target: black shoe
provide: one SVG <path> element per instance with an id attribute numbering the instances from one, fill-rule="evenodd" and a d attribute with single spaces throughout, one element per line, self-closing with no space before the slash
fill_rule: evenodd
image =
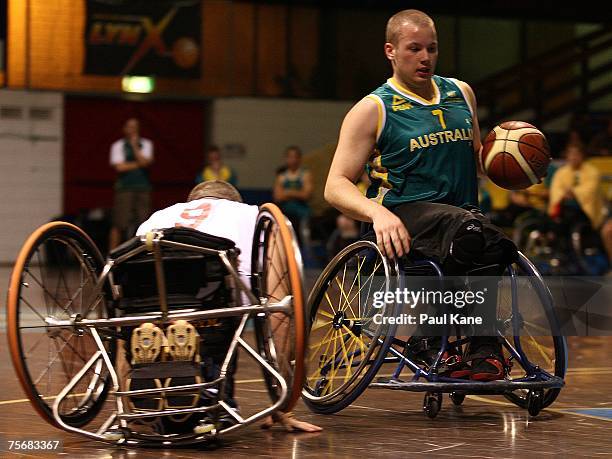
<path id="1" fill-rule="evenodd" d="M 410 337 L 404 351 L 404 355 L 413 361 L 418 364 L 424 365 L 427 370 L 432 366 L 440 350 L 442 341 L 440 337 Z M 437 369 L 440 376 L 455 378 L 466 378 L 470 376 L 470 369 L 463 360 L 460 351 L 451 345 L 442 356 Z"/>
<path id="2" fill-rule="evenodd" d="M 470 379 L 477 381 L 491 381 L 504 379 L 507 371 L 507 366 L 504 360 L 501 342 L 497 337 L 474 337 L 471 342 L 467 358 L 471 363 Z"/>

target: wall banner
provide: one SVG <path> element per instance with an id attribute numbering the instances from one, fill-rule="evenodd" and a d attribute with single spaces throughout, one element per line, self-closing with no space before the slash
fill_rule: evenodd
<path id="1" fill-rule="evenodd" d="M 166 77 L 181 77 L 196 78 L 200 77 L 201 45 L 201 19 L 200 0 L 86 0 L 85 46 L 86 50 L 84 73 L 100 75 L 152 75 Z"/>

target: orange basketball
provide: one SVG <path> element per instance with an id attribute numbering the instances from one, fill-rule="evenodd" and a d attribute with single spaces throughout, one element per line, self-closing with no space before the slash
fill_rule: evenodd
<path id="1" fill-rule="evenodd" d="M 172 47 L 172 56 L 177 66 L 187 69 L 192 67 L 199 61 L 199 48 L 197 44 L 193 39 L 186 37 L 182 37 L 175 41 Z"/>
<path id="2" fill-rule="evenodd" d="M 484 141 L 480 159 L 483 169 L 487 175 L 496 185 L 509 190 L 525 189 L 532 185 L 540 182 L 545 175 L 551 160 L 550 151 L 546 138 L 539 130 L 529 123 L 518 121 L 507 121 L 496 126 L 487 136 Z"/>

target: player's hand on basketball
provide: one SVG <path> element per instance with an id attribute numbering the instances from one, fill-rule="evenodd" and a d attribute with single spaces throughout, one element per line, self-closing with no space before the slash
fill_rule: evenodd
<path id="1" fill-rule="evenodd" d="M 296 419 L 291 412 L 289 413 L 280 413 L 276 412 L 274 415 L 266 417 L 261 427 L 264 429 L 269 429 L 275 424 L 279 424 L 288 432 L 319 432 L 323 430 L 321 427 Z"/>
<path id="2" fill-rule="evenodd" d="M 411 238 L 405 226 L 400 218 L 385 208 L 381 206 L 379 211 L 372 217 L 373 225 L 376 236 L 377 244 L 382 253 L 390 258 L 401 257 L 407 254 L 410 249 Z"/>

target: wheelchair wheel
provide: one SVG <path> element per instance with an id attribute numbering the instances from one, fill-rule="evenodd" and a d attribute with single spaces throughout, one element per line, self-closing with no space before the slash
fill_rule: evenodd
<path id="1" fill-rule="evenodd" d="M 515 265 L 516 279 L 515 301 L 518 309 L 513 311 L 512 289 L 509 275 L 503 278 L 500 287 L 498 298 L 498 323 L 503 324 L 506 346 L 510 345 L 532 365 L 552 375 L 563 378 L 567 368 L 567 347 L 565 337 L 560 335 L 560 328 L 554 312 L 552 296 L 542 278 L 533 265 L 523 254 L 519 252 L 519 260 Z M 532 405 L 529 390 L 518 390 L 504 395 L 508 400 L 525 409 Z M 546 389 L 539 395 L 539 408 L 544 408 L 552 404 L 559 394 L 560 389 Z M 514 358 L 509 380 L 523 378 L 529 374 L 524 363 Z"/>
<path id="2" fill-rule="evenodd" d="M 304 375 L 304 360 L 306 333 L 305 328 L 301 254 L 291 224 L 276 205 L 268 203 L 261 206 L 255 228 L 252 257 L 252 288 L 255 295 L 263 301 L 278 302 L 288 295 L 292 297 L 292 314 L 277 312 L 255 318 L 255 331 L 259 353 L 287 380 L 289 394 L 288 401 L 281 409 L 286 412 L 292 410 L 300 396 Z M 265 369 L 263 373 L 272 400 L 278 399 L 278 383 Z"/>
<path id="3" fill-rule="evenodd" d="M 379 314 L 383 317 L 389 314 L 389 308 L 395 308 L 395 304 L 386 306 L 373 303 L 376 294 L 389 291 L 392 278 L 387 260 L 372 241 L 360 241 L 346 247 L 332 260 L 319 277 L 308 299 L 310 325 L 309 348 L 306 366 L 306 380 L 303 392 L 303 400 L 312 411 L 323 414 L 330 414 L 341 410 L 354 401 L 367 387 L 381 366 L 393 339 L 394 330 L 384 323 L 376 324 L 375 315 Z"/>
<path id="4" fill-rule="evenodd" d="M 98 249 L 88 236 L 76 226 L 62 222 L 52 222 L 41 227 L 30 236 L 21 249 L 11 275 L 7 304 L 7 333 L 12 361 L 21 385 L 34 408 L 45 420 L 55 426 L 52 408 L 55 398 L 98 349 L 88 329 L 49 327 L 45 321 L 47 317 L 64 320 L 78 313 L 84 318 L 96 318 L 109 317 L 103 295 L 94 291 L 97 278 L 105 264 Z M 63 421 L 71 426 L 78 427 L 85 425 L 97 415 L 104 403 L 111 385 L 108 372 L 101 359 L 81 380 L 60 406 L 60 414 Z M 112 361 L 115 356 L 115 340 L 111 339 L 105 342 Z"/>

